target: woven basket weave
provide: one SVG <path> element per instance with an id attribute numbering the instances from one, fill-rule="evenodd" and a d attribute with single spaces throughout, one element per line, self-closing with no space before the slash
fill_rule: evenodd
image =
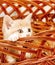
<path id="1" fill-rule="evenodd" d="M 54 42 L 55 44 L 55 37 L 54 33 L 55 35 L 55 29 L 54 31 L 55 27 L 55 4 L 54 0 L 44 1 L 35 0 L 35 1 L 18 0 L 13 0 L 15 1 L 11 0 L 10 1 L 8 0 L 0 0 L 0 61 L 1 59 L 0 64 L 3 65 L 55 65 L 55 47 L 53 48 L 51 48 L 47 43 L 49 39 L 49 43 Z M 6 14 L 13 18 L 14 19 L 22 18 L 20 19 L 22 19 L 30 13 L 33 13 L 32 17 L 34 21 L 34 22 L 31 23 L 33 29 L 34 35 L 34 36 L 23 38 L 22 38 L 15 42 L 13 42 L 6 40 L 7 41 L 3 40 L 2 28 L 3 16 Z M 7 54 L 12 56 L 18 59 L 21 59 L 15 63 L 9 64 L 6 59 L 6 56 Z M 14 49 L 18 51 L 19 50 L 22 52 L 21 55 L 19 55 L 15 53 L 13 53 L 6 49 L 9 49 L 10 48 Z M 30 59 L 26 59 L 25 56 L 26 52 L 33 53 L 34 57 Z M 23 46 L 23 48 L 16 47 L 17 44 Z M 21 8 L 25 8 L 24 9 L 22 12 Z M 32 50 L 32 48 L 36 49 L 38 50 Z M 51 37 L 51 35 L 54 35 L 54 37 Z M 53 30 L 50 28 L 53 27 Z M 10 9 L 10 11 L 7 10 Z M 39 43 L 38 41 L 39 39 Z M 35 44 L 36 43 L 38 44 Z"/>

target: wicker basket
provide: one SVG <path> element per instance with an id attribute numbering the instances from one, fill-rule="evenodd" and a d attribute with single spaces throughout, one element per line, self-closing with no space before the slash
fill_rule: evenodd
<path id="1" fill-rule="evenodd" d="M 50 44 L 47 43 L 51 43 L 52 45 L 52 42 L 55 43 L 55 37 L 54 33 L 55 35 L 55 29 L 54 31 L 55 27 L 55 4 L 54 0 L 45 1 L 43 0 L 42 1 L 36 0 L 32 1 L 20 0 L 13 0 L 15 1 L 11 0 L 10 1 L 8 0 L 0 0 L 0 58 L 1 62 L 0 60 L 0 65 L 55 65 L 55 47 L 53 48 L 51 48 Z M 32 19 L 33 17 L 34 22 L 31 23 L 33 29 L 34 35 L 34 36 L 22 38 L 15 42 L 13 42 L 6 40 L 7 41 L 3 40 L 2 27 L 3 16 L 6 14 L 12 17 L 13 19 L 22 18 L 22 19 L 30 13 L 33 13 Z M 6 57 L 7 54 L 12 56 L 16 58 L 17 58 L 17 62 L 15 63 L 11 63 L 11 64 L 7 62 Z M 19 50 L 21 51 L 21 55 L 19 55 L 8 50 L 6 49 L 8 49 L 11 48 L 17 51 Z M 26 59 L 25 56 L 26 52 L 32 53 L 33 55 L 33 57 L 29 59 Z M 17 44 L 22 46 L 22 48 L 20 48 L 16 46 Z M 25 8 L 24 9 L 22 12 L 21 8 Z M 10 11 L 7 10 L 10 9 Z M 52 28 L 53 26 L 53 30 Z M 53 38 L 52 36 L 53 34 Z M 33 48 L 35 49 L 32 49 Z"/>

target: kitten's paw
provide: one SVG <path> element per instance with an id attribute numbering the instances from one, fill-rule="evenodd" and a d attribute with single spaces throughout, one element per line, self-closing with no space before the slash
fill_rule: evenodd
<path id="1" fill-rule="evenodd" d="M 14 36 L 11 40 L 13 41 L 17 41 L 18 40 L 18 36 Z"/>
<path id="2" fill-rule="evenodd" d="M 18 34 L 17 32 L 15 35 L 15 33 L 11 35 L 10 35 L 8 39 L 8 40 L 13 41 L 17 41 L 19 39 Z"/>

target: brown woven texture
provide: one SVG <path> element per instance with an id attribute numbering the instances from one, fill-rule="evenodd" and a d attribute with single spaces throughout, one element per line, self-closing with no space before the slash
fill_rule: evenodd
<path id="1" fill-rule="evenodd" d="M 33 13 L 32 17 L 34 21 L 34 22 L 31 23 L 33 29 L 34 35 L 30 37 L 26 37 L 22 38 L 15 42 L 13 42 L 6 40 L 7 41 L 3 40 L 2 27 L 3 17 L 0 17 L 0 58 L 1 62 L 0 60 L 0 65 L 55 65 L 55 45 L 52 49 L 52 46 L 51 48 L 52 42 L 55 43 L 55 3 L 54 0 L 47 0 L 49 1 L 45 0 L 47 1 L 41 0 L 35 0 L 31 1 L 23 0 L 9 0 L 11 1 L 7 0 L 0 0 L 0 15 L 3 11 L 3 13 L 8 15 L 14 19 L 22 18 L 20 19 L 22 19 L 28 15 L 29 14 L 25 15 L 26 11 L 27 12 Z M 17 62 L 15 63 L 11 63 L 13 64 L 8 63 L 7 59 L 6 61 L 6 56 L 7 54 L 12 56 L 17 59 Z M 26 52 L 32 53 L 33 55 L 33 57 L 29 59 L 26 59 L 25 56 Z M 22 53 L 20 55 L 10 51 L 10 49 L 12 49 L 18 51 L 20 50 Z M 26 8 L 22 13 L 20 9 L 20 8 L 22 7 Z M 11 7 L 12 9 L 12 11 L 11 9 L 9 13 L 7 10 L 7 8 L 8 8 Z M 11 16 L 15 11 L 17 15 Z M 22 48 L 15 46 L 17 45 L 22 46 Z M 51 44 L 46 43 L 48 42 Z M 35 8 L 35 10 L 32 9 Z M 53 27 L 53 29 L 50 28 Z M 46 8 L 47 6 L 47 10 Z M 41 14 L 40 12 L 41 10 Z M 53 10 L 54 12 L 52 12 Z M 53 38 L 52 36 L 53 34 Z"/>

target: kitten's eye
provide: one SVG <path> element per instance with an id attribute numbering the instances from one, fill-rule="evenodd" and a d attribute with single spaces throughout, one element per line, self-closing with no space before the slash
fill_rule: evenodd
<path id="1" fill-rule="evenodd" d="M 31 30 L 32 29 L 28 28 L 28 32 L 31 32 Z"/>
<path id="2" fill-rule="evenodd" d="M 18 33 L 23 33 L 23 30 L 21 29 L 17 30 L 20 32 Z"/>

